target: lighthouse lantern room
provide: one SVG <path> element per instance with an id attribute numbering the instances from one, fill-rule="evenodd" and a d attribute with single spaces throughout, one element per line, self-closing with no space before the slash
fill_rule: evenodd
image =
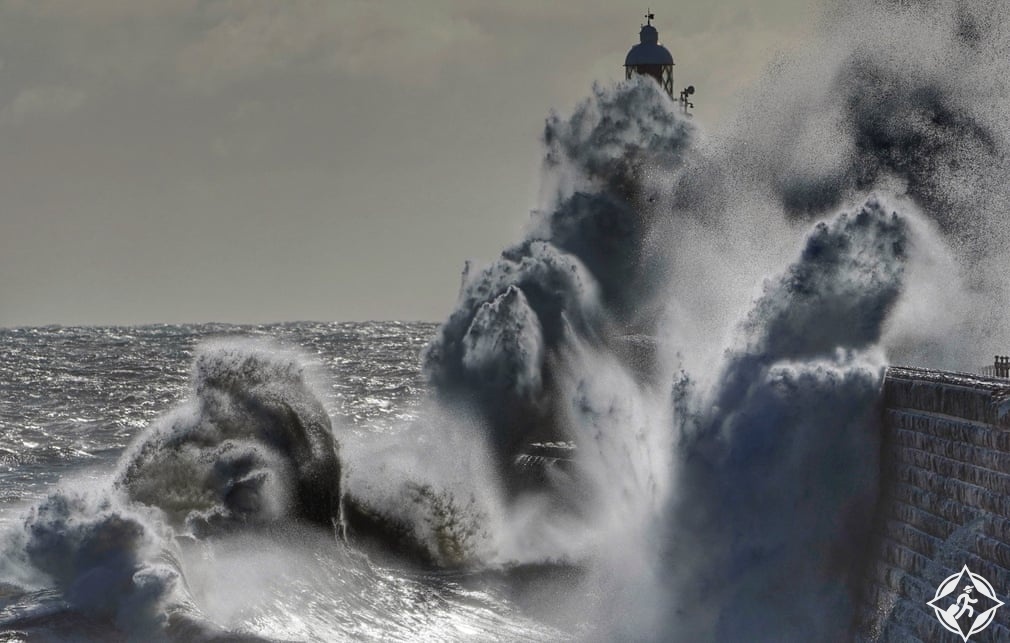
<path id="1" fill-rule="evenodd" d="M 633 46 L 626 56 L 625 66 L 626 78 L 630 79 L 633 74 L 648 75 L 655 79 L 669 96 L 673 99 L 673 70 L 674 62 L 671 53 L 663 46 L 658 43 L 658 31 L 650 24 L 655 15 L 651 12 L 646 14 L 647 24 L 642 26 L 640 32 L 640 43 Z"/>

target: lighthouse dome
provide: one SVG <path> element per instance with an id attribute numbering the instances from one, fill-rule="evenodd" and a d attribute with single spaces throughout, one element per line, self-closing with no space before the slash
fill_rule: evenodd
<path id="1" fill-rule="evenodd" d="M 658 31 L 652 26 L 648 24 L 641 27 L 640 36 L 640 43 L 632 47 L 626 56 L 625 67 L 644 65 L 674 65 L 672 54 L 664 47 L 658 43 Z"/>

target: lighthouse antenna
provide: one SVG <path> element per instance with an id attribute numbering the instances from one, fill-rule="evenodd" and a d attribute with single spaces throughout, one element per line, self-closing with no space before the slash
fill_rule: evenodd
<path id="1" fill-rule="evenodd" d="M 655 14 L 651 12 L 651 8 L 648 8 L 648 13 L 644 15 L 647 19 L 647 24 L 651 26 L 651 20 L 655 18 Z"/>

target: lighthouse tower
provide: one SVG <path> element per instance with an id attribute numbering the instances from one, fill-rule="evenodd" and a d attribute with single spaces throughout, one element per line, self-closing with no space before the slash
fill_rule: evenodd
<path id="1" fill-rule="evenodd" d="M 625 63 L 626 79 L 630 79 L 634 73 L 651 76 L 657 81 L 670 97 L 674 98 L 672 67 L 674 63 L 671 53 L 664 47 L 658 43 L 658 31 L 650 24 L 655 15 L 651 12 L 646 14 L 647 24 L 641 27 L 639 44 L 633 46 L 627 55 Z"/>

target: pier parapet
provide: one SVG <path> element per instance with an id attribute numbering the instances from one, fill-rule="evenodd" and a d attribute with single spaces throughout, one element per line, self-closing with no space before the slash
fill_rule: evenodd
<path id="1" fill-rule="evenodd" d="M 1000 600 L 1010 603 L 1010 391 L 1010 381 L 965 374 L 896 367 L 888 369 L 883 386 L 883 429 L 881 471 L 881 492 L 857 627 L 865 641 L 950 641 L 952 634 L 943 628 L 928 605 L 943 580 L 966 566 L 992 583 Z M 971 637 L 972 641 L 1010 641 L 1010 608 L 998 609 L 993 624 Z"/>

